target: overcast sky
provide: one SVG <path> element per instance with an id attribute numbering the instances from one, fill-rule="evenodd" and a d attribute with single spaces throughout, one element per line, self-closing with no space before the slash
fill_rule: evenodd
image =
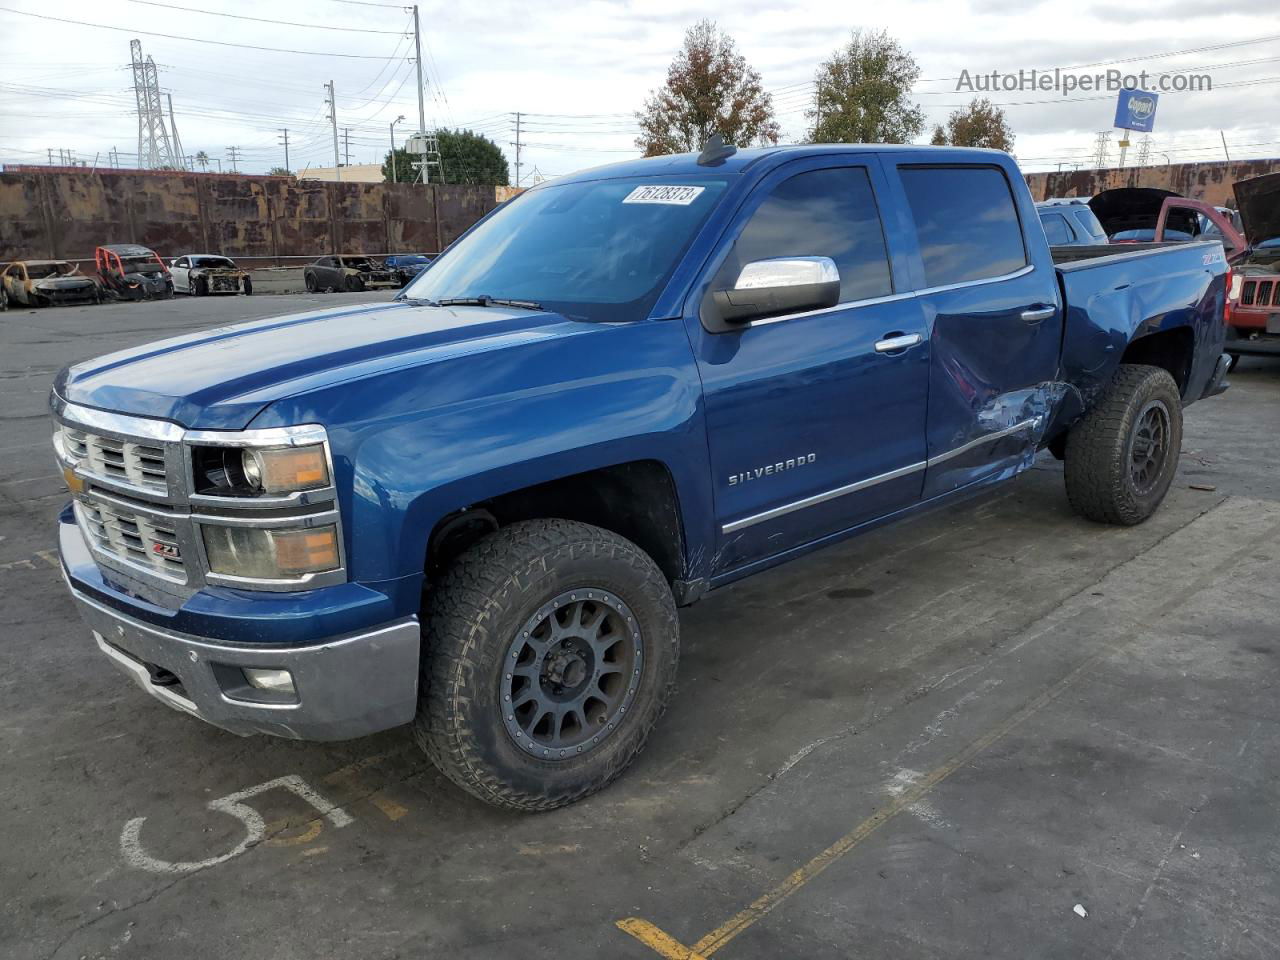
<path id="1" fill-rule="evenodd" d="M 553 176 L 635 155 L 635 111 L 662 80 L 688 26 L 709 16 L 731 35 L 773 95 L 786 141 L 804 136 L 814 69 L 854 28 L 886 29 L 914 55 L 923 73 L 915 94 L 933 124 L 971 97 L 955 88 L 960 73 L 1011 72 L 1126 60 L 1116 69 L 1208 73 L 1213 91 L 1162 95 L 1151 145 L 1152 162 L 1222 158 L 1221 129 L 1233 158 L 1280 156 L 1280 7 L 1262 0 L 1156 0 L 1133 5 L 1091 0 L 900 0 L 890 3 L 735 0 L 718 4 L 681 0 L 568 0 L 456 2 L 422 4 L 427 125 L 471 127 L 499 142 L 514 165 L 515 112 L 522 112 L 523 176 Z M 396 141 L 417 127 L 417 102 L 407 8 L 346 0 L 206 0 L 198 8 L 139 0 L 0 1 L 0 162 L 46 162 L 50 147 L 105 166 L 110 148 L 118 148 L 122 166 L 135 163 L 137 128 L 128 44 L 135 35 L 158 65 L 162 91 L 171 92 L 184 154 L 202 151 L 228 169 L 229 146 L 241 147 L 242 171 L 261 172 L 285 162 L 278 127 L 289 128 L 291 168 L 333 164 L 333 147 L 323 83 L 336 83 L 338 127 L 350 129 L 350 162 L 380 162 L 388 147 L 389 123 L 403 114 Z M 1007 111 L 1024 169 L 1090 164 L 1096 132 L 1112 126 L 1115 94 L 1026 91 L 992 95 Z M 221 46 L 208 41 L 310 51 L 290 53 Z M 243 17 L 297 22 L 297 26 L 258 22 Z"/>

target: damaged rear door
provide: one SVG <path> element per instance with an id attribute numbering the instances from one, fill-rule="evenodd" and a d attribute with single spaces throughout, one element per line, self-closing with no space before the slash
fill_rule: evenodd
<path id="1" fill-rule="evenodd" d="M 1021 210 L 1005 170 L 999 165 L 948 165 L 902 162 L 896 168 L 917 243 L 918 298 L 931 322 L 926 471 L 923 498 L 927 500 L 982 479 L 1012 475 L 1030 464 L 1059 393 L 1057 382 L 1064 319 L 1056 275 L 1042 231 L 1036 244 L 1028 234 L 1026 223 L 1041 231 L 1033 209 Z"/>

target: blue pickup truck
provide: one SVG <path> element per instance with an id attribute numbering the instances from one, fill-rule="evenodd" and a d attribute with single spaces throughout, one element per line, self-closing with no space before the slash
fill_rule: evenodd
<path id="1" fill-rule="evenodd" d="M 717 588 L 878 524 L 987 489 L 1024 471 L 1044 448 L 1065 461 L 1066 494 L 1081 516 L 1110 524 L 1141 523 L 1163 500 L 1178 462 L 1184 405 L 1225 389 L 1224 314 L 1227 269 L 1219 242 L 1051 250 L 1014 161 L 1000 152 L 950 148 L 815 145 L 649 158 L 592 170 L 534 187 L 481 220 L 392 302 L 339 307 L 187 335 L 78 364 L 56 376 L 52 396 L 56 451 L 73 498 L 59 519 L 62 566 L 72 594 L 102 654 L 163 703 L 233 732 L 330 741 L 406 725 L 446 776 L 485 801 L 521 810 L 549 809 L 591 794 L 619 775 L 643 746 L 672 693 L 679 646 L 677 608 Z"/>

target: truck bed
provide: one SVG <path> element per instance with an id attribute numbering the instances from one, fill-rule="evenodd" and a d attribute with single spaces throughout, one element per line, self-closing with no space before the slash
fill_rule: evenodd
<path id="1" fill-rule="evenodd" d="M 1162 249 L 1172 246 L 1184 246 L 1188 241 L 1163 241 L 1159 242 L 1150 242 L 1080 245 L 1050 245 L 1051 255 L 1055 264 L 1063 264 L 1124 254 Z"/>
<path id="2" fill-rule="evenodd" d="M 1185 337 L 1196 349 L 1186 352 L 1194 358 L 1181 383 L 1186 403 L 1200 398 L 1209 383 L 1222 350 L 1226 330 L 1223 321 L 1226 263 L 1220 241 L 1175 242 L 1062 247 L 1051 247 L 1066 313 L 1062 360 L 1064 378 L 1082 392 L 1087 407 L 1090 396 L 1104 387 L 1121 356 L 1141 330 L 1146 335 L 1168 331 L 1171 337 Z M 1099 364 L 1099 357 L 1109 355 L 1116 359 Z"/>

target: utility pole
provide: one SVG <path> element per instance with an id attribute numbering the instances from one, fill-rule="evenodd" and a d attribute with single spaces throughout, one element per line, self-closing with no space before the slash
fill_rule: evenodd
<path id="1" fill-rule="evenodd" d="M 398 182 L 398 175 L 395 150 L 394 128 L 396 124 L 405 120 L 405 115 L 400 115 L 390 123 L 390 139 L 391 147 L 390 162 L 393 182 Z"/>
<path id="2" fill-rule="evenodd" d="M 1220 130 L 1220 136 L 1222 141 L 1224 152 L 1225 157 L 1227 162 L 1230 162 L 1230 157 L 1229 152 L 1225 138 L 1225 133 Z"/>
<path id="3" fill-rule="evenodd" d="M 53 148 L 48 148 L 48 165 L 52 166 L 54 165 L 53 160 Z"/>
<path id="4" fill-rule="evenodd" d="M 288 128 L 279 128 L 282 133 L 282 139 L 277 141 L 283 143 L 284 151 L 284 157 L 285 161 L 284 168 L 287 172 L 291 170 L 289 163 L 288 134 Z"/>
<path id="5" fill-rule="evenodd" d="M 349 166 L 350 164 L 350 160 L 349 139 L 351 128 L 343 128 L 344 165 Z"/>
<path id="6" fill-rule="evenodd" d="M 329 118 L 331 122 L 334 154 L 335 176 L 337 182 L 341 182 L 341 169 L 339 160 L 338 137 L 336 118 L 336 97 L 333 80 L 324 84 L 330 96 L 326 101 L 330 108 L 329 113 Z"/>
<path id="7" fill-rule="evenodd" d="M 413 11 L 415 49 L 415 56 L 417 76 L 419 119 L 418 134 L 425 134 L 425 115 L 423 69 L 421 49 L 421 38 L 419 12 L 419 7 L 415 3 Z"/>
<path id="8" fill-rule="evenodd" d="M 231 168 L 231 172 L 238 173 L 237 165 L 239 148 L 238 146 L 228 146 L 227 149 L 229 153 L 229 160 Z"/>
<path id="9" fill-rule="evenodd" d="M 521 137 L 521 124 L 522 116 L 520 112 L 515 112 L 515 139 L 514 143 L 516 154 L 515 166 L 516 168 L 516 187 L 519 188 L 521 184 L 521 170 L 522 166 L 521 157 L 522 144 Z"/>

